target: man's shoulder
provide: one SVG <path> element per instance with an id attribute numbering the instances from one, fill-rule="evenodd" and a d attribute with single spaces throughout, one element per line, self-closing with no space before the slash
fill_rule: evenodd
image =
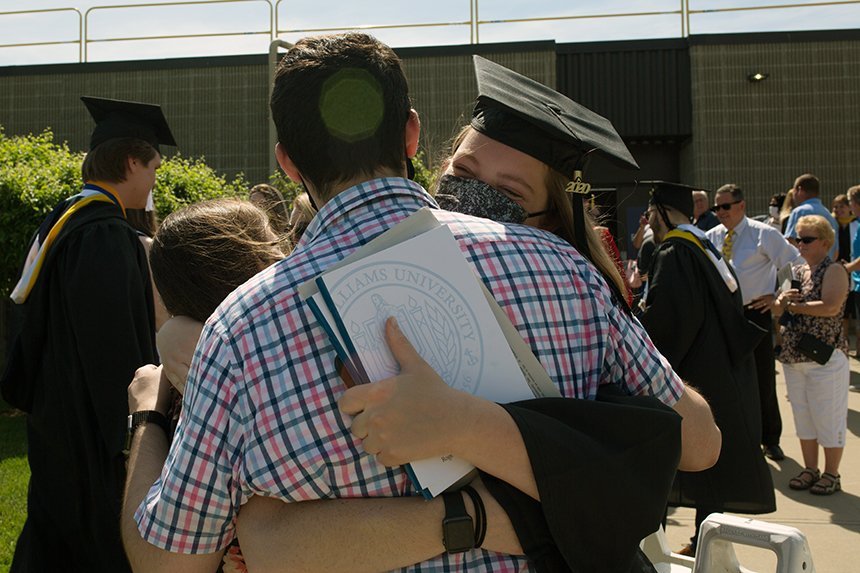
<path id="1" fill-rule="evenodd" d="M 777 235 L 782 236 L 780 232 L 771 225 L 770 224 L 747 217 L 746 220 L 746 224 L 752 229 L 761 234 L 772 235 Z"/>
<path id="2" fill-rule="evenodd" d="M 678 259 L 696 257 L 700 255 L 706 257 L 703 249 L 698 240 L 693 237 L 689 238 L 685 238 L 678 236 L 672 236 L 664 239 L 657 248 L 654 256 L 665 260 L 672 259 Z"/>
<path id="3" fill-rule="evenodd" d="M 64 251 L 68 248 L 94 249 L 94 256 L 108 256 L 121 254 L 130 249 L 143 249 L 143 245 L 138 239 L 138 234 L 131 226 L 124 217 L 121 210 L 116 205 L 95 201 L 73 215 L 62 228 L 55 239 L 54 247 L 58 253 Z"/>
<path id="4" fill-rule="evenodd" d="M 810 200 L 801 204 L 797 206 L 791 211 L 791 215 L 796 218 L 799 216 L 815 213 L 817 209 L 817 205 L 821 205 L 820 201 L 816 204 Z"/>
<path id="5" fill-rule="evenodd" d="M 560 249 L 560 256 L 576 253 L 575 249 L 566 241 L 553 233 L 533 227 L 519 224 L 500 223 L 487 219 L 437 209 L 434 214 L 438 220 L 449 228 L 460 243 L 471 244 L 489 243 L 506 244 L 516 247 L 529 248 L 540 250 L 547 249 L 556 251 Z"/>
<path id="6" fill-rule="evenodd" d="M 717 239 L 722 237 L 727 231 L 726 227 L 720 223 L 705 232 L 706 236 L 711 240 Z"/>

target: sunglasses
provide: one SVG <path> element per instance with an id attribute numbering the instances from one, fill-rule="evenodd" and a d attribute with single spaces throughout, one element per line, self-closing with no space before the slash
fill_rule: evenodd
<path id="1" fill-rule="evenodd" d="M 741 202 L 741 200 L 717 205 L 710 207 L 710 211 L 715 212 L 722 209 L 726 211 L 730 210 L 732 206 L 737 204 Z"/>
<path id="2" fill-rule="evenodd" d="M 819 237 L 814 237 L 808 236 L 806 237 L 797 237 L 797 240 L 801 243 L 806 244 L 810 244 L 819 239 Z"/>

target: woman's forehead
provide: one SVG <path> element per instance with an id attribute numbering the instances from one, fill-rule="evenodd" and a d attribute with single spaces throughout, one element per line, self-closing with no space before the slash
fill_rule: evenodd
<path id="1" fill-rule="evenodd" d="M 509 171 L 514 171 L 521 176 L 526 176 L 533 174 L 542 177 L 548 169 L 547 165 L 541 161 L 523 152 L 474 130 L 471 130 L 454 153 L 454 159 L 474 162 L 482 167 L 492 167 Z"/>

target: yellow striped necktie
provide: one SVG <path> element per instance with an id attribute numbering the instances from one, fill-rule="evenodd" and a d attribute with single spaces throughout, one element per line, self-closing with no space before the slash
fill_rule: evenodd
<path id="1" fill-rule="evenodd" d="M 735 234 L 734 230 L 729 230 L 725 238 L 724 243 L 722 247 L 722 254 L 725 260 L 731 260 L 734 235 Z"/>

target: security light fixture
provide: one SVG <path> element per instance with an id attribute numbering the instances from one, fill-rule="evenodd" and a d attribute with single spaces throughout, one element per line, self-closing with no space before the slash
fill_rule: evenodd
<path id="1" fill-rule="evenodd" d="M 769 74 L 760 72 L 756 72 L 748 75 L 747 78 L 749 82 L 754 83 L 763 81 L 769 77 Z"/>

